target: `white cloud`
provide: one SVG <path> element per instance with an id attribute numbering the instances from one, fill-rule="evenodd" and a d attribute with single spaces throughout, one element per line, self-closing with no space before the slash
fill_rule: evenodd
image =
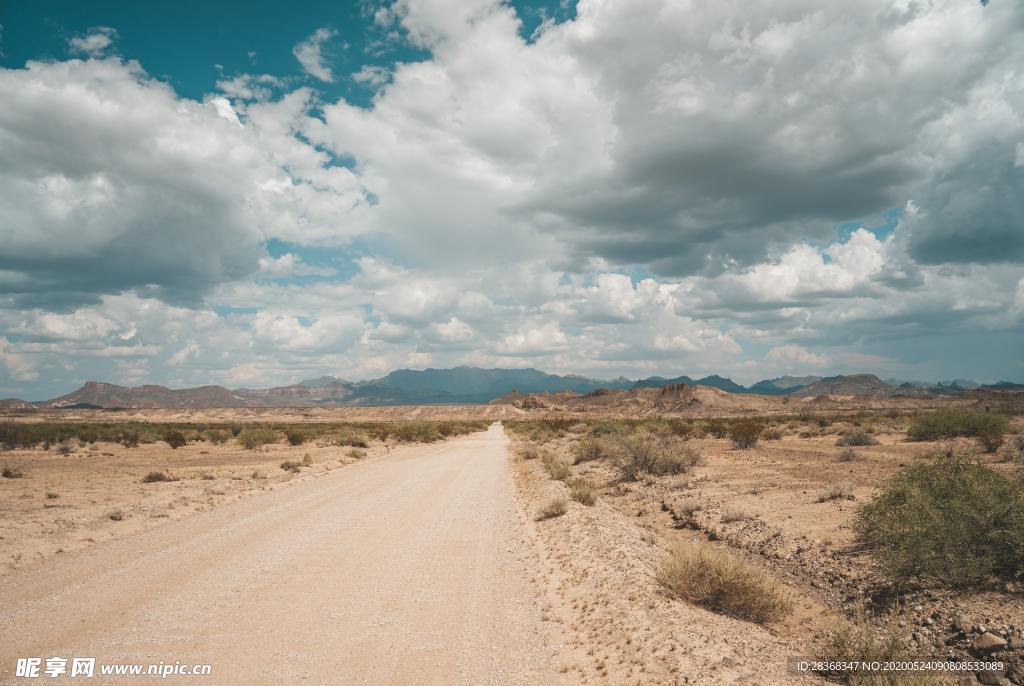
<path id="1" fill-rule="evenodd" d="M 92 57 L 99 55 L 112 45 L 113 41 L 117 38 L 117 31 L 110 27 L 97 27 L 92 29 L 84 35 L 73 37 L 69 40 L 69 45 L 72 51 L 85 54 Z"/>
<path id="2" fill-rule="evenodd" d="M 352 74 L 351 77 L 354 81 L 368 85 L 372 87 L 377 88 L 388 82 L 390 78 L 390 71 L 383 67 L 376 65 L 364 65 L 360 70 Z"/>
<path id="3" fill-rule="evenodd" d="M 813 353 L 800 345 L 792 344 L 787 344 L 772 348 L 765 357 L 770 361 L 778 364 L 788 369 L 800 369 L 825 367 L 828 363 L 828 359 L 823 355 Z"/>
<path id="4" fill-rule="evenodd" d="M 293 53 L 306 73 L 324 82 L 330 83 L 334 81 L 332 69 L 326 62 L 323 52 L 323 44 L 337 36 L 336 31 L 322 26 L 316 30 L 305 40 L 294 46 Z"/>

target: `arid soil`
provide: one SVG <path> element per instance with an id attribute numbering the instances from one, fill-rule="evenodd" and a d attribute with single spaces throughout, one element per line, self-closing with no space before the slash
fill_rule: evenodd
<path id="1" fill-rule="evenodd" d="M 332 472 L 314 472 L 311 478 L 146 531 L 138 531 L 0 578 L 0 625 L 6 629 L 0 647 L 0 683 L 14 683 L 15 658 L 30 656 L 96 656 L 99 662 L 133 663 L 182 662 L 213 665 L 212 677 L 170 680 L 180 683 L 241 684 L 543 684 L 575 683 L 567 673 L 557 671 L 558 636 L 543 620 L 536 562 L 514 500 L 504 433 L 497 424 L 491 430 L 425 446 L 405 446 Z"/>
<path id="2" fill-rule="evenodd" d="M 903 638 L 920 659 L 971 659 L 971 641 L 982 627 L 1007 637 L 1011 648 L 998 654 L 1008 666 L 1024 661 L 1024 597 L 1018 584 L 983 591 L 913 590 L 897 598 L 885 596 L 886 587 L 870 558 L 855 547 L 851 524 L 857 508 L 900 467 L 925 458 L 949 444 L 906 442 L 904 434 L 881 426 L 877 445 L 856 447 L 857 459 L 842 461 L 836 436 L 852 427 L 840 423 L 810 431 L 794 422 L 778 440 L 761 441 L 754 449 L 736 449 L 728 439 L 703 438 L 687 441 L 702 457 L 704 462 L 684 475 L 654 477 L 624 484 L 605 460 L 582 462 L 572 467 L 573 477 L 585 477 L 600 486 L 601 494 L 592 508 L 570 501 L 566 515 L 536 523 L 545 547 L 551 551 L 553 586 L 575 609 L 564 621 L 594 652 L 578 665 L 579 672 L 615 683 L 686 682 L 727 683 L 790 683 L 796 678 L 785 671 L 786 656 L 819 656 L 836 620 L 872 598 L 871 608 L 894 612 L 876 618 L 879 627 L 889 626 Z M 673 541 L 689 541 L 729 551 L 770 574 L 791 593 L 796 609 L 788 619 L 765 628 L 720 616 L 663 597 L 651 575 Z M 534 509 L 556 497 L 568 497 L 567 485 L 549 478 L 539 459 L 517 460 L 516 471 L 523 496 Z M 580 437 L 570 432 L 541 446 L 571 461 L 571 447 Z M 704 636 L 700 650 L 679 643 L 680 636 Z M 999 453 L 984 458 L 997 469 L 1012 469 Z M 832 490 L 843 495 L 820 502 Z M 1002 683 L 981 675 L 982 683 Z M 519 440 L 519 447 L 537 444 Z M 1017 419 L 1015 431 L 1024 429 Z"/>

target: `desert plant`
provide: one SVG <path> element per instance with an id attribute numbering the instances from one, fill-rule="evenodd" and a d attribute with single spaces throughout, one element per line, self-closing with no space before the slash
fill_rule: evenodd
<path id="1" fill-rule="evenodd" d="M 203 434 L 206 440 L 216 445 L 220 445 L 226 443 L 230 436 L 229 432 L 221 429 L 207 429 Z"/>
<path id="2" fill-rule="evenodd" d="M 622 436 L 616 440 L 612 452 L 612 461 L 619 473 L 620 479 L 624 481 L 635 481 L 643 474 L 660 475 L 684 473 L 694 466 L 700 463 L 701 458 L 697 451 L 680 440 L 657 436 L 644 432 Z"/>
<path id="3" fill-rule="evenodd" d="M 551 452 L 545 451 L 542 456 L 542 463 L 551 478 L 555 480 L 566 480 L 571 474 L 571 470 L 568 464 L 558 456 Z"/>
<path id="4" fill-rule="evenodd" d="M 250 426 L 243 429 L 238 435 L 238 440 L 241 445 L 247 449 L 252 450 L 262 445 L 277 443 L 278 435 L 274 430 L 268 427 L 258 426 Z"/>
<path id="5" fill-rule="evenodd" d="M 293 446 L 299 446 L 306 442 L 307 438 L 307 434 L 303 431 L 299 429 L 289 429 L 285 435 L 288 443 Z"/>
<path id="6" fill-rule="evenodd" d="M 285 471 L 290 472 L 300 472 L 301 463 L 297 461 L 291 460 L 286 460 L 280 464 L 280 468 Z"/>
<path id="7" fill-rule="evenodd" d="M 929 462 L 914 464 L 898 472 L 874 498 L 860 508 L 855 526 L 860 541 L 879 561 L 884 570 L 897 585 L 913 579 L 932 579 L 951 586 L 974 585 L 989 576 L 1012 578 L 1024 569 L 1024 477 L 1012 478 L 982 464 L 969 454 L 952 453 L 935 457 Z"/>
<path id="8" fill-rule="evenodd" d="M 541 453 L 535 446 L 529 445 L 520 449 L 519 452 L 520 457 L 525 460 L 536 459 L 540 458 Z"/>
<path id="9" fill-rule="evenodd" d="M 715 438 L 725 438 L 729 433 L 729 426 L 724 420 L 718 419 L 711 419 L 706 422 L 705 425 L 706 432 Z"/>
<path id="10" fill-rule="evenodd" d="M 163 472 L 159 471 L 150 471 L 142 480 L 143 483 L 151 483 L 172 481 L 173 479 Z"/>
<path id="11" fill-rule="evenodd" d="M 48 499 L 58 499 L 60 496 L 60 494 L 55 492 L 49 491 L 45 493 L 45 498 Z"/>
<path id="12" fill-rule="evenodd" d="M 122 510 L 113 510 L 107 514 L 108 518 L 113 521 L 122 521 L 125 516 Z"/>
<path id="13" fill-rule="evenodd" d="M 173 449 L 187 445 L 187 439 L 182 431 L 175 429 L 170 429 L 165 432 L 162 439 Z"/>
<path id="14" fill-rule="evenodd" d="M 879 442 L 865 431 L 859 429 L 843 434 L 836 442 L 836 446 L 864 446 L 875 445 Z"/>
<path id="15" fill-rule="evenodd" d="M 961 410 L 944 410 L 916 416 L 911 423 L 907 432 L 908 440 L 915 441 L 936 440 L 960 436 L 975 437 L 987 452 L 994 452 L 1001 445 L 1008 426 L 1008 420 L 1005 416 L 993 413 Z"/>
<path id="16" fill-rule="evenodd" d="M 760 624 L 775 622 L 787 616 L 792 610 L 792 601 L 767 574 L 730 555 L 704 545 L 675 544 L 657 572 L 657 580 L 670 595 L 736 618 Z"/>
<path id="17" fill-rule="evenodd" d="M 364 451 L 357 448 L 350 448 L 346 453 L 349 458 L 358 459 L 362 459 L 367 455 Z"/>
<path id="18" fill-rule="evenodd" d="M 4 478 L 12 479 L 17 478 L 23 478 L 24 474 L 22 470 L 16 467 L 12 467 L 8 465 L 4 465 L 0 471 L 0 475 Z"/>
<path id="19" fill-rule="evenodd" d="M 604 439 L 588 436 L 583 438 L 573 446 L 573 452 L 575 459 L 575 463 L 580 463 L 600 459 L 609 455 L 609 447 Z"/>
<path id="20" fill-rule="evenodd" d="M 584 505 L 591 506 L 595 504 L 598 494 L 598 490 L 595 484 L 589 480 L 584 478 L 577 478 L 569 481 L 569 490 L 571 499 Z"/>
<path id="21" fill-rule="evenodd" d="M 313 465 L 312 459 L 311 454 L 307 452 L 303 455 L 302 466 L 308 467 Z"/>
<path id="22" fill-rule="evenodd" d="M 368 448 L 369 444 L 367 437 L 361 434 L 349 433 L 346 433 L 332 437 L 330 441 L 331 445 L 338 446 L 361 448 Z"/>
<path id="23" fill-rule="evenodd" d="M 135 430 L 124 430 L 121 435 L 120 443 L 127 448 L 137 448 L 140 442 L 140 433 Z"/>
<path id="24" fill-rule="evenodd" d="M 564 498 L 556 498 L 540 509 L 537 514 L 536 521 L 540 521 L 557 517 L 564 515 L 567 509 L 567 504 Z"/>
<path id="25" fill-rule="evenodd" d="M 727 508 L 722 511 L 720 518 L 721 523 L 730 523 L 747 520 L 751 515 L 745 511 L 734 508 Z"/>
<path id="26" fill-rule="evenodd" d="M 733 422 L 729 429 L 729 437 L 736 448 L 745 449 L 754 448 L 763 429 L 763 425 L 760 421 L 752 419 L 746 419 Z"/>
<path id="27" fill-rule="evenodd" d="M 58 453 L 65 457 L 70 455 L 73 451 L 73 446 L 70 439 L 65 439 L 60 442 L 57 448 Z"/>
<path id="28" fill-rule="evenodd" d="M 815 503 L 823 503 L 838 500 L 852 500 L 854 497 L 849 487 L 842 485 L 834 485 L 819 494 L 815 499 Z"/>
<path id="29" fill-rule="evenodd" d="M 267 478 L 263 472 L 259 470 L 255 470 L 251 473 L 250 478 L 254 480 L 262 480 Z"/>
<path id="30" fill-rule="evenodd" d="M 233 437 L 238 437 L 244 429 L 243 425 L 237 424 L 231 424 L 230 431 Z"/>
<path id="31" fill-rule="evenodd" d="M 781 430 L 775 427 L 769 427 L 762 431 L 760 438 L 764 440 L 780 440 L 783 436 Z"/>
<path id="32" fill-rule="evenodd" d="M 842 619 L 830 629 L 823 654 L 817 657 L 820 662 L 828 664 L 868 665 L 874 663 L 904 662 L 915 658 L 913 653 L 894 628 L 880 631 L 873 626 L 864 608 L 859 608 L 851 619 Z M 920 675 L 903 672 L 886 672 L 878 670 L 854 669 L 841 671 L 822 671 L 820 675 L 856 686 L 909 686 L 920 683 Z"/>
<path id="33" fill-rule="evenodd" d="M 839 452 L 838 460 L 844 462 L 855 461 L 859 459 L 860 455 L 852 448 L 847 448 Z"/>

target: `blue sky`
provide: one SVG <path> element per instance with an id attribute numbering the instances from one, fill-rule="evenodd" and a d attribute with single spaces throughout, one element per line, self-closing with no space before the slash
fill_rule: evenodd
<path id="1" fill-rule="evenodd" d="M 894 0 L 832 5 L 699 0 L 685 8 L 668 0 L 503 3 L 498 0 L 365 0 L 359 3 L 37 2 L 0 5 L 0 239 L 0 396 L 50 398 L 93 378 L 128 384 L 267 386 L 325 374 L 354 379 L 378 377 L 395 368 L 457 365 L 525 367 L 605 377 L 720 373 L 746 383 L 779 375 L 863 372 L 908 379 L 1024 380 L 1024 7 L 1009 1 L 942 0 L 898 9 Z"/>

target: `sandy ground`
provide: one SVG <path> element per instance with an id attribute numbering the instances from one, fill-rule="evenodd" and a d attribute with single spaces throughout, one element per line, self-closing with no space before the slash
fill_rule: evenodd
<path id="1" fill-rule="evenodd" d="M 99 662 L 213 664 L 212 677 L 177 680 L 181 683 L 252 684 L 311 683 L 439 684 L 572 683 L 567 674 L 557 672 L 542 611 L 536 568 L 509 474 L 504 432 L 497 424 L 489 431 L 427 446 L 403 447 L 340 470 L 319 473 L 292 485 L 91 546 L 0 577 L 0 628 L 0 682 L 14 683 L 16 657 L 95 656 Z"/>
<path id="2" fill-rule="evenodd" d="M 0 452 L 0 464 L 20 470 L 24 476 L 16 479 L 0 479 L 0 519 L 5 524 L 0 531 L 0 574 L 37 565 L 54 556 L 67 554 L 94 544 L 176 520 L 255 493 L 274 490 L 292 482 L 352 464 L 358 460 L 351 455 L 380 456 L 394 449 L 396 445 L 373 442 L 368 450 L 308 443 L 292 447 L 283 441 L 248 451 L 233 440 L 224 445 L 198 442 L 173 450 L 163 441 L 128 448 L 107 442 L 76 446 L 69 456 L 39 449 Z M 301 462 L 308 453 L 312 465 L 295 473 L 283 471 L 279 465 L 286 460 Z M 161 471 L 176 481 L 142 484 L 142 479 L 151 471 Z M 124 516 L 117 522 L 109 517 L 117 510 Z"/>

